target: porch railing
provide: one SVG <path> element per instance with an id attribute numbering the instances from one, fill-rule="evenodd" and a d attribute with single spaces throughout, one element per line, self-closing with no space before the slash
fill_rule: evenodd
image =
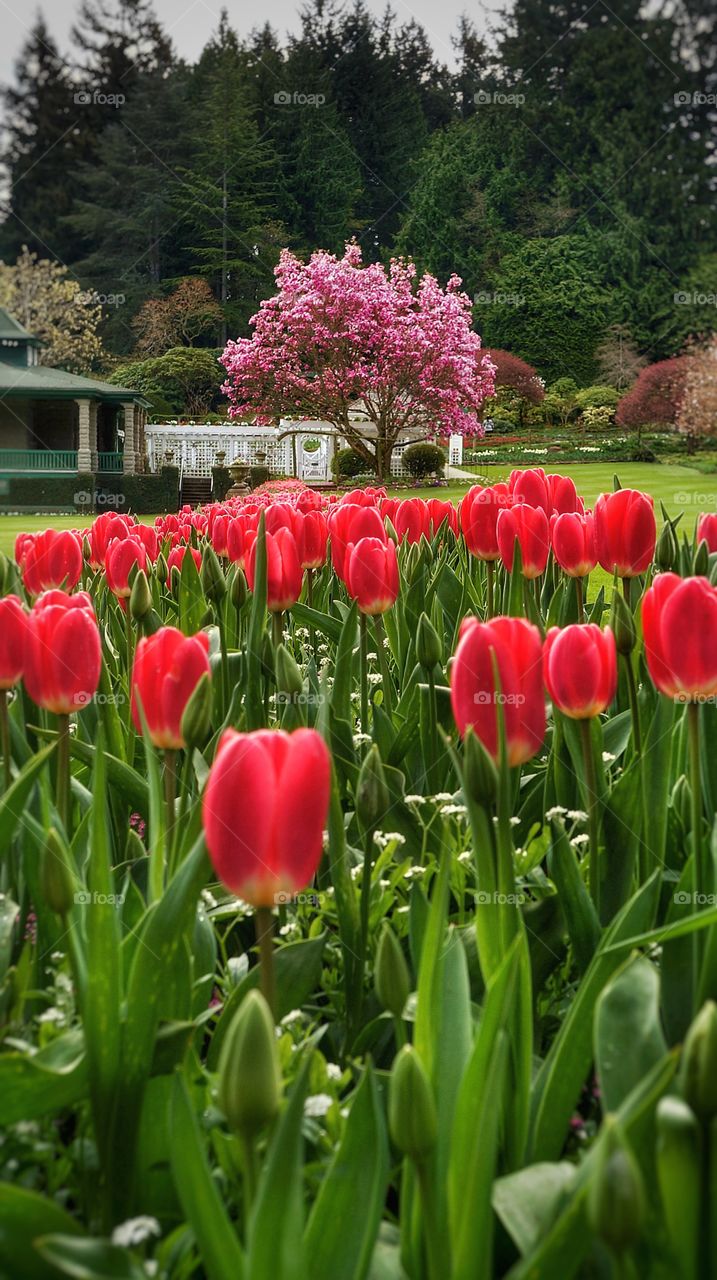
<path id="1" fill-rule="evenodd" d="M 77 471 L 77 450 L 48 450 L 39 448 L 30 450 L 0 449 L 0 473 L 17 472 L 70 472 Z"/>
<path id="2" fill-rule="evenodd" d="M 121 473 L 123 469 L 124 458 L 122 452 L 112 452 L 100 451 L 97 456 L 98 458 L 98 471 L 108 473 Z"/>

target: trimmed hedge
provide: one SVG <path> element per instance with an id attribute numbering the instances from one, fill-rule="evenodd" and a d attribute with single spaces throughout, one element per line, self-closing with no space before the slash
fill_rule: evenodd
<path id="1" fill-rule="evenodd" d="M 230 471 L 227 467 L 222 467 L 216 466 L 212 468 L 212 494 L 213 500 L 219 502 L 223 501 L 232 485 L 232 479 Z"/>
<path id="2" fill-rule="evenodd" d="M 160 514 L 166 512 L 177 512 L 179 504 L 179 469 L 174 466 L 164 466 L 157 475 L 140 474 L 117 477 L 120 481 L 117 492 L 123 494 L 122 510 L 138 514 Z"/>
<path id="3" fill-rule="evenodd" d="M 332 461 L 332 470 L 337 479 L 353 478 L 366 473 L 367 464 L 365 459 L 350 447 L 346 447 L 337 451 L 334 455 Z"/>
<path id="4" fill-rule="evenodd" d="M 402 461 L 411 476 L 417 479 L 426 477 L 434 474 L 442 475 L 445 468 L 446 457 L 444 451 L 440 446 L 426 442 L 417 442 L 407 447 L 403 452 Z"/>
<path id="5" fill-rule="evenodd" d="M 177 511 L 179 503 L 179 472 L 177 467 L 164 467 L 158 475 L 123 475 L 68 474 L 49 476 L 12 476 L 0 478 L 0 510 L 31 513 L 38 512 L 64 512 L 91 515 L 98 511 L 113 510 L 131 511 L 137 514 L 158 514 L 170 511 Z"/>

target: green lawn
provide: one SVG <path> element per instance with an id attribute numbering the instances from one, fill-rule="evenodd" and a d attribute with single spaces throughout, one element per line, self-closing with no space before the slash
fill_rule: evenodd
<path id="1" fill-rule="evenodd" d="M 671 516 L 684 512 L 683 526 L 690 535 L 697 517 L 703 511 L 717 511 L 717 475 L 703 474 L 692 468 L 672 464 L 600 463 L 567 464 L 560 471 L 574 479 L 579 492 L 585 499 L 587 505 L 592 507 L 599 493 L 613 489 L 613 477 L 617 472 L 622 486 L 644 490 L 653 495 L 659 524 L 661 520 L 660 501 L 664 504 Z M 11 555 L 17 534 L 24 531 L 36 531 L 47 527 L 62 528 L 84 527 L 89 521 L 81 515 L 32 515 L 16 516 L 0 516 L 0 551 Z M 448 498 L 457 503 L 470 483 L 466 481 L 439 488 L 402 489 L 394 491 L 404 496 L 437 497 Z M 476 482 L 483 478 L 489 483 L 507 478 L 511 468 L 505 465 L 491 465 L 480 469 Z M 153 517 L 141 517 L 150 522 Z"/>

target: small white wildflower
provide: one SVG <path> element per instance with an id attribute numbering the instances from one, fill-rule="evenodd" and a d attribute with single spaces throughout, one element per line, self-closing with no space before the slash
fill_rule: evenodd
<path id="1" fill-rule="evenodd" d="M 298 925 L 294 922 L 289 922 L 279 928 L 279 935 L 285 937 L 290 936 L 298 931 Z"/>
<path id="2" fill-rule="evenodd" d="M 587 833 L 583 833 L 575 836 L 571 838 L 571 845 L 578 846 L 586 844 L 589 842 L 589 837 Z"/>
<path id="3" fill-rule="evenodd" d="M 367 677 L 369 684 L 373 684 L 376 685 L 380 683 L 382 678 L 380 673 L 369 672 Z"/>
<path id="4" fill-rule="evenodd" d="M 603 763 L 608 764 L 614 763 L 616 759 L 615 755 L 607 751 L 603 751 L 602 755 L 602 759 Z"/>
<path id="5" fill-rule="evenodd" d="M 343 1073 L 341 1067 L 335 1063 L 327 1063 L 326 1068 L 328 1078 L 332 1080 L 340 1080 Z"/>
<path id="6" fill-rule="evenodd" d="M 292 1009 L 281 1019 L 281 1026 L 288 1026 L 302 1019 L 303 1015 L 302 1011 L 298 1009 Z"/>
<path id="7" fill-rule="evenodd" d="M 414 865 L 409 867 L 405 873 L 405 878 L 412 879 L 418 876 L 423 876 L 425 869 L 422 865 Z"/>
<path id="8" fill-rule="evenodd" d="M 427 802 L 427 797 L 415 794 L 405 795 L 404 800 L 407 805 L 420 805 Z"/>
<path id="9" fill-rule="evenodd" d="M 510 821 L 510 825 L 513 827 L 520 825 L 521 819 L 516 816 L 511 816 Z"/>
<path id="10" fill-rule="evenodd" d="M 324 1093 L 309 1096 L 306 1100 L 304 1106 L 304 1114 L 310 1117 L 321 1117 L 325 1115 L 333 1103 L 333 1098 L 329 1095 Z"/>
<path id="11" fill-rule="evenodd" d="M 38 1022 L 45 1023 L 63 1023 L 65 1015 L 57 1006 L 52 1006 L 38 1015 Z"/>
<path id="12" fill-rule="evenodd" d="M 115 1227 L 112 1233 L 112 1243 L 117 1246 L 130 1248 L 137 1245 L 154 1236 L 158 1238 L 161 1234 L 159 1222 L 153 1217 L 145 1215 L 129 1219 Z"/>
<path id="13" fill-rule="evenodd" d="M 214 896 L 208 889 L 204 889 L 201 894 L 202 900 L 207 906 L 211 908 L 216 907 L 217 903 L 217 900 Z"/>
<path id="14" fill-rule="evenodd" d="M 453 799 L 453 795 L 450 793 L 441 792 L 437 793 L 433 796 L 433 800 L 437 803 L 442 803 L 451 802 Z"/>
<path id="15" fill-rule="evenodd" d="M 545 813 L 548 820 L 558 817 L 565 816 L 568 812 L 566 808 L 560 805 L 555 805 Z"/>
<path id="16" fill-rule="evenodd" d="M 446 804 L 441 807 L 441 813 L 445 816 L 464 816 L 467 811 L 466 806 L 461 804 Z"/>
<path id="17" fill-rule="evenodd" d="M 363 869 L 361 865 L 357 865 L 352 867 L 350 871 L 351 877 L 355 880 L 359 878 L 361 874 Z"/>
<path id="18" fill-rule="evenodd" d="M 458 856 L 457 861 L 461 863 L 469 863 L 472 859 L 472 852 L 469 850 L 461 852 Z"/>
<path id="19" fill-rule="evenodd" d="M 58 963 L 64 959 L 64 953 L 60 951 L 55 951 L 51 953 L 50 959 L 54 963 Z"/>

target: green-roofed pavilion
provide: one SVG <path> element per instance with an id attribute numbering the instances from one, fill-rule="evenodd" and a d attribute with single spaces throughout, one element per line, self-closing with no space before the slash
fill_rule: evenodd
<path id="1" fill-rule="evenodd" d="M 27 474 L 133 472 L 144 469 L 144 431 L 148 401 L 132 389 L 38 364 L 41 341 L 0 307 L 0 476 Z"/>

